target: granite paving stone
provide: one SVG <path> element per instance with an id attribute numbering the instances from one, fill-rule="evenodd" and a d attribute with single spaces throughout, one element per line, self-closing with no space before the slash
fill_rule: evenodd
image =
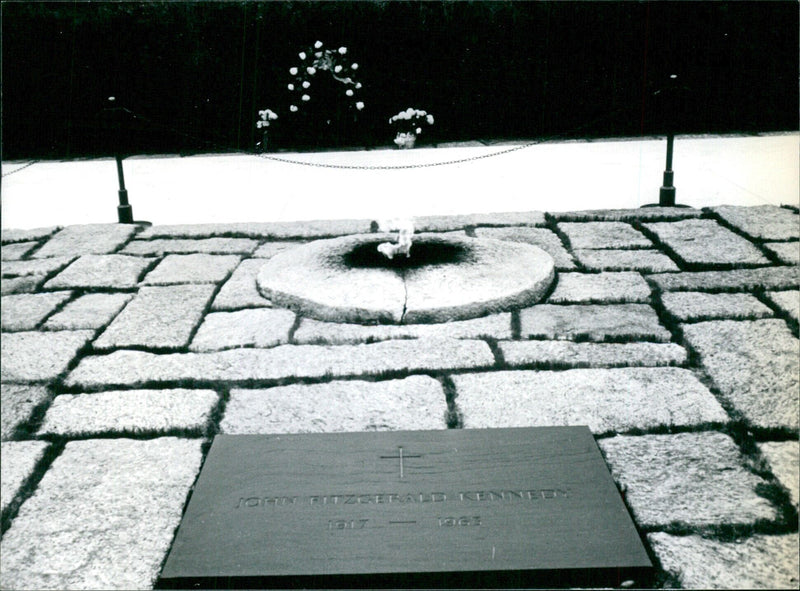
<path id="1" fill-rule="evenodd" d="M 530 340 L 526 341 L 500 341 L 498 345 L 506 364 L 513 366 L 532 365 L 579 367 L 643 366 L 655 366 L 678 365 L 686 362 L 687 356 L 685 348 L 673 343 L 578 343 L 567 341 Z"/>
<path id="2" fill-rule="evenodd" d="M 28 241 L 38 241 L 52 235 L 61 228 L 57 226 L 50 227 L 29 229 L 16 229 L 2 228 L 2 245 Z"/>
<path id="3" fill-rule="evenodd" d="M 797 321 L 800 321 L 800 290 L 787 290 L 785 291 L 779 291 L 767 292 L 766 295 L 770 300 L 786 313 Z"/>
<path id="4" fill-rule="evenodd" d="M 351 380 L 312 385 L 296 385 L 254 390 L 233 389 L 220 428 L 223 433 L 237 434 L 252 433 L 257 434 L 311 432 L 336 432 L 390 430 L 445 429 L 447 407 L 445 394 L 439 381 L 427 376 L 412 376 L 404 379 L 373 382 Z"/>
<path id="5" fill-rule="evenodd" d="M 186 380 L 222 381 L 275 380 L 330 377 L 380 375 L 390 372 L 421 372 L 467 368 L 486 368 L 494 365 L 494 358 L 488 345 L 482 341 L 447 339 L 425 339 L 421 340 L 394 340 L 368 344 L 348 346 L 284 345 L 269 349 L 239 349 L 208 353 L 164 354 L 160 355 L 138 351 L 117 351 L 110 354 L 84 358 L 65 380 L 68 385 L 95 388 L 106 386 L 136 385 L 152 381 L 167 382 Z"/>
<path id="6" fill-rule="evenodd" d="M 792 265 L 800 265 L 800 242 L 795 241 L 793 242 L 783 242 L 765 243 L 764 245 L 768 250 L 772 252 L 784 263 Z"/>
<path id="7" fill-rule="evenodd" d="M 52 316 L 44 323 L 43 328 L 50 330 L 98 329 L 106 326 L 135 295 L 130 293 L 89 293 L 81 296 L 69 303 L 61 310 Z"/>
<path id="8" fill-rule="evenodd" d="M 525 338 L 534 338 L 599 341 L 616 340 L 642 340 L 666 342 L 670 340 L 670 332 L 660 324 L 654 309 L 647 304 L 587 305 L 565 305 L 543 304 L 520 310 L 521 336 Z"/>
<path id="9" fill-rule="evenodd" d="M 190 350 L 199 352 L 220 350 L 238 347 L 258 347 L 265 348 L 287 343 L 290 330 L 295 322 L 295 314 L 289 310 L 281 309 L 261 308 L 263 309 L 248 309 L 231 312 L 220 312 L 208 314 L 204 319 L 190 345 Z"/>
<path id="10" fill-rule="evenodd" d="M 143 239 L 158 238 L 202 238 L 226 236 L 257 238 L 324 238 L 351 234 L 366 233 L 370 231 L 370 220 L 312 220 L 297 222 L 245 223 L 196 224 L 151 226 L 140 233 L 138 237 Z"/>
<path id="11" fill-rule="evenodd" d="M 212 310 L 231 310 L 256 307 L 268 307 L 272 306 L 271 302 L 262 296 L 257 290 L 256 278 L 266 259 L 254 258 L 243 260 L 233 272 L 229 279 L 225 282 L 212 303 Z"/>
<path id="12" fill-rule="evenodd" d="M 258 240 L 246 238 L 207 238 L 205 239 L 172 239 L 134 240 L 130 242 L 120 251 L 125 254 L 146 255 L 160 255 L 172 253 L 196 253 L 219 254 L 251 254 L 258 246 Z"/>
<path id="13" fill-rule="evenodd" d="M 56 397 L 47 411 L 39 433 L 72 437 L 113 433 L 159 432 L 163 433 L 172 430 L 203 432 L 218 401 L 218 394 L 211 390 L 168 389 L 164 390 L 124 390 L 72 395 L 64 394 Z"/>
<path id="14" fill-rule="evenodd" d="M 750 525 L 759 520 L 771 520 L 777 517 L 776 509 L 769 501 L 756 493 L 757 488 L 766 484 L 765 480 L 747 469 L 746 462 L 734 441 L 727 435 L 716 432 L 700 432 L 663 435 L 619 436 L 598 441 L 614 477 L 621 489 L 639 527 L 647 528 L 664 527 L 675 524 L 691 527 L 734 525 Z"/>
<path id="15" fill-rule="evenodd" d="M 33 240 L 28 242 L 22 242 L 4 245 L 0 249 L 0 257 L 3 261 L 10 260 L 18 260 L 23 257 L 39 244 Z"/>
<path id="16" fill-rule="evenodd" d="M 49 393 L 46 387 L 35 385 L 12 384 L 2 383 L 0 387 L 0 439 L 5 440 L 11 439 L 16 428 L 30 419 L 33 410 L 38 406 L 46 402 L 49 398 Z"/>
<path id="17" fill-rule="evenodd" d="M 797 508 L 800 503 L 800 444 L 796 441 L 772 441 L 770 442 L 762 442 L 757 444 L 759 449 L 768 462 L 773 473 L 780 483 L 789 491 L 791 501 Z"/>
<path id="18" fill-rule="evenodd" d="M 720 390 L 753 426 L 764 428 L 785 428 L 796 432 L 800 424 L 798 417 L 798 404 L 800 400 L 800 341 L 792 335 L 784 321 L 775 319 L 752 321 L 711 321 L 683 326 L 683 333 L 689 345 L 699 353 L 702 365 Z"/>
<path id="19" fill-rule="evenodd" d="M 622 271 L 627 270 L 655 273 L 674 271 L 679 271 L 678 266 L 666 255 L 656 250 L 650 249 L 603 249 L 599 250 L 585 249 L 575 249 L 574 254 L 578 261 L 588 270 Z"/>
<path id="20" fill-rule="evenodd" d="M 557 270 L 571 270 L 577 268 L 572 257 L 556 234 L 547 228 L 538 228 L 522 226 L 515 227 L 483 227 L 475 229 L 475 237 L 480 238 L 491 238 L 503 240 L 528 243 L 539 247 L 553 257 Z"/>
<path id="21" fill-rule="evenodd" d="M 138 294 L 111 323 L 94 343 L 95 348 L 104 349 L 136 346 L 174 348 L 184 347 L 188 344 L 194 330 L 201 320 L 216 288 L 213 284 L 190 284 L 170 286 L 149 286 L 140 288 Z"/>
<path id="22" fill-rule="evenodd" d="M 41 441 L 25 441 L 15 442 L 3 441 L 0 445 L 0 454 L 2 458 L 0 465 L 0 503 L 3 512 L 8 507 L 24 483 L 32 473 L 36 465 L 41 458 L 48 444 Z"/>
<path id="23" fill-rule="evenodd" d="M 722 226 L 713 220 L 703 219 L 689 219 L 676 222 L 647 223 L 644 227 L 656 234 L 659 240 L 666 245 L 687 264 L 708 265 L 769 264 L 768 260 L 751 242 Z"/>
<path id="24" fill-rule="evenodd" d="M 562 222 L 558 224 L 559 229 L 565 233 L 573 249 L 611 249 L 643 247 L 652 249 L 653 243 L 628 223 L 611 221 L 607 222 L 596 221 L 579 223 L 567 222 Z"/>
<path id="25" fill-rule="evenodd" d="M 82 256 L 44 285 L 48 289 L 71 288 L 92 288 L 123 289 L 136 287 L 143 272 L 152 264 L 153 260 L 132 256 L 111 254 L 113 255 L 88 255 Z"/>
<path id="26" fill-rule="evenodd" d="M 727 205 L 709 208 L 730 224 L 754 238 L 765 240 L 786 240 L 800 238 L 800 216 L 797 212 L 784 208 L 772 205 L 750 206 L 732 206 Z"/>
<path id="27" fill-rule="evenodd" d="M 769 308 L 752 295 L 748 294 L 731 294 L 725 293 L 713 294 L 698 292 L 664 292 L 662 296 L 662 302 L 667 311 L 681 321 L 707 320 L 714 319 L 755 318 L 769 317 L 773 315 Z"/>
<path id="28" fill-rule="evenodd" d="M 474 319 L 433 324 L 377 325 L 363 325 L 327 322 L 304 318 L 294 334 L 294 342 L 298 344 L 349 344 L 364 343 L 392 339 L 427 338 L 447 338 L 470 339 L 486 338 L 511 339 L 511 313 L 500 313 Z"/>
<path id="29" fill-rule="evenodd" d="M 758 535 L 732 542 L 725 542 L 704 538 L 698 535 L 676 536 L 659 532 L 647 535 L 648 540 L 663 569 L 677 578 L 682 588 L 687 589 L 797 589 L 800 578 L 798 566 L 798 534 L 772 535 Z"/>
<path id="30" fill-rule="evenodd" d="M 56 378 L 65 370 L 81 348 L 95 335 L 93 331 L 80 330 L 79 331 L 43 332 L 18 332 L 5 334 L 0 341 L 2 376 L 3 382 L 28 382 L 50 380 Z"/>
<path id="31" fill-rule="evenodd" d="M 99 439 L 69 442 L 42 479 L 35 493 L 23 505 L 2 540 L 3 561 L 0 578 L 4 589 L 150 589 L 155 582 L 180 520 L 187 495 L 195 479 L 202 460 L 201 441 L 166 437 L 144 441 L 121 439 Z"/>
<path id="32" fill-rule="evenodd" d="M 623 221 L 648 220 L 677 220 L 701 216 L 703 212 L 697 209 L 689 208 L 665 207 L 649 207 L 645 208 L 623 209 L 589 210 L 570 212 L 555 212 L 551 214 L 553 218 L 560 222 Z"/>
<path id="33" fill-rule="evenodd" d="M 716 271 L 673 273 L 658 274 L 651 276 L 652 281 L 662 290 L 671 291 L 701 290 L 732 291 L 752 291 L 757 288 L 768 289 L 796 289 L 800 284 L 800 267 L 766 267 L 751 269 L 740 269 L 728 271 Z"/>
<path id="34" fill-rule="evenodd" d="M 4 278 L 0 282 L 0 295 L 8 295 L 20 293 L 31 293 L 35 291 L 44 280 L 46 276 L 40 275 L 33 275 L 24 277 Z"/>
<path id="35" fill-rule="evenodd" d="M 69 226 L 59 231 L 42 246 L 33 256 L 39 258 L 62 256 L 75 256 L 91 254 L 109 254 L 115 251 L 133 236 L 138 229 L 135 225 L 127 224 L 87 224 Z"/>
<path id="36" fill-rule="evenodd" d="M 726 422 L 729 418 L 714 397 L 689 370 L 677 368 L 619 368 L 615 369 L 575 369 L 563 371 L 504 371 L 489 373 L 472 373 L 452 376 L 456 389 L 456 405 L 462 414 L 464 428 L 485 428 L 576 425 L 587 425 L 596 434 L 618 431 L 695 425 Z"/>
<path id="37" fill-rule="evenodd" d="M 422 216 L 413 218 L 415 232 L 444 232 L 464 229 L 468 227 L 483 226 L 543 226 L 546 222 L 545 213 L 534 211 L 532 212 L 514 212 L 482 213 L 448 216 Z"/>
<path id="38" fill-rule="evenodd" d="M 616 303 L 647 302 L 650 297 L 650 289 L 646 282 L 640 274 L 635 272 L 602 272 L 600 273 L 563 273 L 559 274 L 556 288 L 548 299 L 548 303 Z"/>
<path id="39" fill-rule="evenodd" d="M 19 331 L 32 330 L 46 317 L 71 297 L 71 292 L 67 291 L 33 294 L 20 294 L 3 296 L 0 300 L 0 322 L 3 331 Z"/>
<path id="40" fill-rule="evenodd" d="M 150 285 L 171 285 L 183 283 L 214 283 L 223 281 L 239 263 L 241 257 L 234 255 L 214 255 L 198 253 L 199 254 L 174 254 L 168 255 L 144 278 L 143 283 Z"/>
<path id="41" fill-rule="evenodd" d="M 288 249 L 294 248 L 306 243 L 305 241 L 280 241 L 276 242 L 267 242 L 258 247 L 255 251 L 252 256 L 256 258 L 268 259 L 275 255 Z"/>
<path id="42" fill-rule="evenodd" d="M 42 276 L 53 273 L 62 269 L 75 259 L 75 257 L 54 257 L 49 259 L 14 261 L 1 261 L 0 266 L 3 277 Z"/>

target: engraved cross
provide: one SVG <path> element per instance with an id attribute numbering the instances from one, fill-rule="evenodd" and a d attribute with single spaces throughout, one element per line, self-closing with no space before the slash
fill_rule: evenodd
<path id="1" fill-rule="evenodd" d="M 418 458 L 423 456 L 419 455 L 404 454 L 403 446 L 398 446 L 398 455 L 388 456 L 379 456 L 380 459 L 399 459 L 400 479 L 404 478 L 404 458 Z"/>

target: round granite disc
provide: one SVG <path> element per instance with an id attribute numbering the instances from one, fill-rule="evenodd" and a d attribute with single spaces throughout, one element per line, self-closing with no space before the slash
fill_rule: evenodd
<path id="1" fill-rule="evenodd" d="M 260 293 L 276 305 L 290 308 L 306 316 L 325 321 L 359 323 L 434 323 L 472 318 L 531 305 L 543 297 L 554 277 L 554 265 L 552 257 L 539 248 L 529 244 L 437 234 L 415 234 L 410 257 L 401 255 L 389 260 L 377 251 L 377 244 L 393 239 L 391 235 L 367 234 L 316 241 L 279 253 L 267 261 L 258 274 L 257 282 Z"/>

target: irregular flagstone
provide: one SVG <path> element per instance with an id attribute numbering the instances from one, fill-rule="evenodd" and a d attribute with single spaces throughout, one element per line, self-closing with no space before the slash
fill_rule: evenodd
<path id="1" fill-rule="evenodd" d="M 644 224 L 646 228 L 656 234 L 661 242 L 665 244 L 687 264 L 724 264 L 728 265 L 741 264 L 769 264 L 765 256 L 750 242 L 712 220 L 702 219 L 691 219 L 675 222 L 665 222 Z"/>
<path id="2" fill-rule="evenodd" d="M 10 260 L 17 260 L 22 258 L 34 248 L 37 246 L 38 242 L 20 242 L 18 243 L 3 245 L 0 249 L 0 257 L 3 261 Z"/>
<path id="3" fill-rule="evenodd" d="M 659 532 L 648 534 L 648 540 L 663 569 L 677 578 L 682 588 L 689 589 L 796 589 L 800 578 L 798 566 L 798 537 L 797 533 L 773 536 L 757 535 L 732 542 L 723 542 L 694 535 L 674 536 Z"/>
<path id="4" fill-rule="evenodd" d="M 150 285 L 170 285 L 184 283 L 214 283 L 224 281 L 239 263 L 241 257 L 234 255 L 186 254 L 174 254 L 166 256 L 144 279 L 142 283 Z"/>
<path id="5" fill-rule="evenodd" d="M 778 257 L 784 263 L 795 265 L 800 265 L 800 242 L 795 241 L 793 242 L 787 242 L 765 243 L 764 246 Z"/>
<path id="6" fill-rule="evenodd" d="M 94 343 L 95 348 L 103 349 L 135 346 L 177 348 L 188 345 L 194 328 L 199 324 L 215 290 L 214 284 L 186 284 L 188 285 L 142 287 L 136 296 L 112 322 Z"/>
<path id="7" fill-rule="evenodd" d="M 396 339 L 423 338 L 444 338 L 475 339 L 482 338 L 511 339 L 511 313 L 501 313 L 474 319 L 433 324 L 375 325 L 363 325 L 325 322 L 304 318 L 295 333 L 293 341 L 298 344 L 351 344 Z"/>
<path id="8" fill-rule="evenodd" d="M 256 278 L 260 269 L 264 264 L 264 259 L 255 258 L 243 260 L 236 268 L 230 277 L 223 285 L 212 304 L 212 310 L 230 310 L 257 307 L 269 307 L 273 304 L 261 295 L 257 290 Z"/>
<path id="9" fill-rule="evenodd" d="M 206 239 L 166 239 L 144 240 L 134 240 L 127 244 L 120 253 L 140 255 L 161 255 L 169 253 L 196 253 L 219 254 L 251 254 L 258 246 L 258 240 L 246 238 L 208 238 Z"/>
<path id="10" fill-rule="evenodd" d="M 607 340 L 645 340 L 665 342 L 669 341 L 671 336 L 668 330 L 661 325 L 653 308 L 645 304 L 594 305 L 564 305 L 543 304 L 520 310 L 521 334 L 523 338 L 533 338 L 602 341 Z"/>
<path id="11" fill-rule="evenodd" d="M 36 276 L 43 276 L 53 273 L 62 269 L 75 259 L 72 257 L 55 257 L 50 259 L 15 261 L 1 261 L 0 266 L 3 277 L 15 277 L 35 275 Z"/>
<path id="12" fill-rule="evenodd" d="M 210 353 L 165 354 L 160 355 L 136 351 L 117 351 L 108 355 L 86 357 L 66 379 L 67 385 L 91 388 L 120 385 L 133 385 L 151 382 L 168 382 L 184 380 L 217 381 L 274 380 L 351 376 L 382 375 L 389 372 L 416 371 L 431 371 L 468 368 L 485 368 L 494 365 L 494 358 L 486 342 L 450 339 L 426 339 L 422 340 L 395 340 L 369 344 L 348 346 L 285 345 L 269 349 L 239 349 Z"/>
<path id="13" fill-rule="evenodd" d="M 800 399 L 800 341 L 791 334 L 784 321 L 767 319 L 755 321 L 711 321 L 683 326 L 683 332 L 688 344 L 699 353 L 702 365 L 720 390 L 753 426 L 765 428 L 785 428 L 796 431 L 800 425 L 798 418 L 798 403 Z"/>
<path id="14" fill-rule="evenodd" d="M 135 225 L 127 224 L 87 224 L 81 225 L 68 226 L 57 233 L 44 244 L 33 256 L 39 258 L 62 256 L 74 256 L 92 254 L 108 254 L 113 252 L 132 237 L 138 229 Z"/>
<path id="15" fill-rule="evenodd" d="M 286 250 L 299 246 L 306 243 L 305 241 L 286 241 L 284 242 L 267 242 L 258 247 L 252 255 L 255 258 L 259 258 L 266 259 Z"/>
<path id="16" fill-rule="evenodd" d="M 135 295 L 130 293 L 91 293 L 83 295 L 66 305 L 63 309 L 52 316 L 44 323 L 43 328 L 51 330 L 99 329 L 105 327 Z"/>
<path id="17" fill-rule="evenodd" d="M 693 425 L 727 421 L 728 417 L 714 397 L 690 371 L 677 368 L 618 368 L 614 369 L 578 369 L 562 371 L 504 371 L 489 373 L 473 373 L 453 376 L 457 394 L 456 403 L 462 414 L 464 428 L 485 428 L 568 425 L 587 425 L 594 433 Z"/>
<path id="18" fill-rule="evenodd" d="M 40 275 L 34 275 L 32 276 L 9 278 L 3 278 L 0 282 L 0 294 L 4 295 L 8 295 L 20 293 L 31 293 L 35 291 L 44 280 L 44 276 Z"/>
<path id="19" fill-rule="evenodd" d="M 42 386 L 8 384 L 2 383 L 0 387 L 0 438 L 4 440 L 10 439 L 17 427 L 30 419 L 32 411 L 38 406 L 46 402 L 49 398 L 48 389 Z"/>
<path id="20" fill-rule="evenodd" d="M 443 232 L 463 229 L 468 227 L 481 226 L 544 226 L 546 221 L 544 212 L 515 212 L 483 213 L 449 216 L 422 216 L 413 218 L 415 232 Z"/>
<path id="21" fill-rule="evenodd" d="M 674 271 L 679 271 L 678 266 L 666 255 L 656 250 L 648 249 L 625 250 L 605 249 L 601 250 L 583 249 L 576 249 L 573 254 L 586 269 L 591 270 L 621 271 L 628 270 L 655 273 Z"/>
<path id="22" fill-rule="evenodd" d="M 553 218 L 560 222 L 623 221 L 650 220 L 678 220 L 688 218 L 698 217 L 702 215 L 702 211 L 697 209 L 689 208 L 663 207 L 646 207 L 648 208 L 626 209 L 588 210 L 573 212 L 555 212 L 551 214 Z"/>
<path id="23" fill-rule="evenodd" d="M 645 528 L 665 527 L 676 523 L 691 527 L 730 525 L 750 525 L 759 520 L 774 520 L 778 514 L 770 502 L 756 493 L 757 488 L 766 484 L 765 480 L 749 471 L 735 442 L 725 434 L 713 432 L 661 435 L 619 436 L 598 441 L 614 477 L 621 489 L 638 525 Z"/>
<path id="24" fill-rule="evenodd" d="M 25 502 L 3 538 L 2 583 L 4 588 L 37 589 L 150 589 L 155 582 L 180 520 L 187 495 L 194 481 L 202 460 L 201 441 L 169 437 L 143 441 L 124 439 L 100 439 L 69 442 L 42 479 L 35 493 Z"/>
<path id="25" fill-rule="evenodd" d="M 661 289 L 669 291 L 703 290 L 752 291 L 757 288 L 770 289 L 796 289 L 800 283 L 800 267 L 769 267 L 753 269 L 742 269 L 727 271 L 715 271 L 680 273 L 664 273 L 651 276 L 651 280 Z"/>
<path id="26" fill-rule="evenodd" d="M 786 240 L 800 238 L 800 215 L 795 211 L 772 205 L 762 205 L 758 206 L 721 206 L 708 208 L 717 214 L 728 223 L 754 238 L 766 240 Z"/>
<path id="27" fill-rule="evenodd" d="M 688 359 L 684 348 L 674 343 L 577 343 L 565 341 L 528 340 L 530 341 L 507 341 L 497 343 L 507 364 L 512 366 L 533 365 L 583 367 L 634 366 L 659 366 L 684 364 Z"/>
<path id="28" fill-rule="evenodd" d="M 667 292 L 662 294 L 662 302 L 667 311 L 681 321 L 686 321 L 731 318 L 760 318 L 772 316 L 772 311 L 755 297 L 749 294 L 730 294 L 726 293 L 714 294 L 699 292 Z"/>
<path id="29" fill-rule="evenodd" d="M 0 322 L 3 331 L 14 331 L 33 330 L 39 323 L 59 306 L 71 297 L 71 292 L 67 291 L 35 294 L 4 295 L 0 301 Z"/>
<path id="30" fill-rule="evenodd" d="M 112 254 L 114 255 L 86 255 L 81 257 L 45 284 L 45 288 L 51 289 L 64 288 L 100 288 L 123 289 L 137 286 L 141 275 L 153 262 L 152 260 L 133 256 Z"/>
<path id="31" fill-rule="evenodd" d="M 580 223 L 562 222 L 557 225 L 567 236 L 573 249 L 614 249 L 639 247 L 652 248 L 653 243 L 640 232 L 627 223 L 621 222 L 601 222 L 586 222 Z"/>
<path id="32" fill-rule="evenodd" d="M 212 390 L 169 389 L 165 390 L 136 390 L 110 391 L 88 394 L 60 395 L 53 399 L 38 434 L 71 436 L 99 435 L 108 433 L 163 432 L 174 430 L 203 432 L 218 401 L 218 395 Z"/>
<path id="33" fill-rule="evenodd" d="M 635 272 L 604 272 L 600 273 L 559 273 L 557 286 L 547 301 L 551 303 L 610 303 L 647 302 L 650 297 L 650 288 L 640 274 Z"/>
<path id="34" fill-rule="evenodd" d="M 289 310 L 264 308 L 266 309 L 249 309 L 232 312 L 220 312 L 208 314 L 204 319 L 190 345 L 191 351 L 213 351 L 231 348 L 251 346 L 265 348 L 287 343 L 289 332 L 295 321 L 295 314 Z"/>
<path id="35" fill-rule="evenodd" d="M 0 505 L 2 505 L 2 511 L 5 511 L 19 491 L 25 481 L 29 478 L 48 445 L 46 442 L 36 441 L 29 441 L 11 442 L 3 441 L 0 445 L 0 454 L 2 458 L 0 465 Z M 3 546 L 4 554 L 3 561 L 5 562 L 5 551 L 7 545 Z M 5 589 L 5 576 L 1 582 Z"/>
<path id="36" fill-rule="evenodd" d="M 322 238 L 369 232 L 370 228 L 370 220 L 313 220 L 298 222 L 246 223 L 238 223 L 152 226 L 141 233 L 139 238 L 203 238 L 219 236 L 231 236 L 257 238 Z"/>
<path id="37" fill-rule="evenodd" d="M 11 229 L 3 228 L 1 232 L 2 234 L 2 245 L 28 241 L 37 241 L 50 236 L 62 228 L 54 225 L 53 227 L 49 227 L 32 229 Z"/>
<path id="38" fill-rule="evenodd" d="M 93 331 L 81 330 L 79 331 L 45 332 L 28 332 L 6 333 L 0 341 L 2 380 L 8 382 L 43 381 L 56 378 L 65 370 L 81 348 L 95 335 Z"/>
<path id="39" fill-rule="evenodd" d="M 780 442 L 763 442 L 757 444 L 759 449 L 768 462 L 773 473 L 778 480 L 789 492 L 791 502 L 797 507 L 800 503 L 800 444 L 796 441 L 782 441 Z"/>
<path id="40" fill-rule="evenodd" d="M 781 291 L 767 292 L 766 295 L 772 302 L 783 310 L 787 314 L 797 321 L 800 321 L 800 290 L 789 290 L 785 291 Z"/>
<path id="41" fill-rule="evenodd" d="M 445 395 L 439 382 L 427 376 L 412 376 L 404 379 L 375 382 L 351 380 L 312 385 L 295 385 L 256 390 L 233 389 L 220 428 L 222 433 L 239 434 L 251 433 L 256 434 L 311 432 L 335 432 L 389 430 L 445 429 L 447 407 Z"/>
<path id="42" fill-rule="evenodd" d="M 537 246 L 549 254 L 554 260 L 556 268 L 560 270 L 570 270 L 576 268 L 572 257 L 566 249 L 557 235 L 547 228 L 537 228 L 521 226 L 515 227 L 484 227 L 475 229 L 475 237 L 480 238 L 490 238 L 502 240 L 528 243 Z"/>

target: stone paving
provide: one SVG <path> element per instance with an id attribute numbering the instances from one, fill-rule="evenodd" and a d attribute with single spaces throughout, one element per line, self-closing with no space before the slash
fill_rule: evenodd
<path id="1" fill-rule="evenodd" d="M 258 271 L 272 256 L 313 240 L 370 232 L 370 220 L 172 226 L 94 225 L 2 232 L 2 525 L 0 586 L 5 589 L 150 589 L 155 583 L 208 446 L 216 434 L 491 428 L 512 426 L 589 425 L 657 567 L 652 586 L 687 588 L 798 588 L 798 470 L 800 415 L 800 216 L 796 207 L 723 207 L 700 210 L 680 208 L 432 217 L 416 220 L 420 230 L 534 244 L 554 257 L 557 280 L 540 303 L 525 308 L 444 324 L 356 325 L 310 319 L 263 299 L 255 288 Z"/>

